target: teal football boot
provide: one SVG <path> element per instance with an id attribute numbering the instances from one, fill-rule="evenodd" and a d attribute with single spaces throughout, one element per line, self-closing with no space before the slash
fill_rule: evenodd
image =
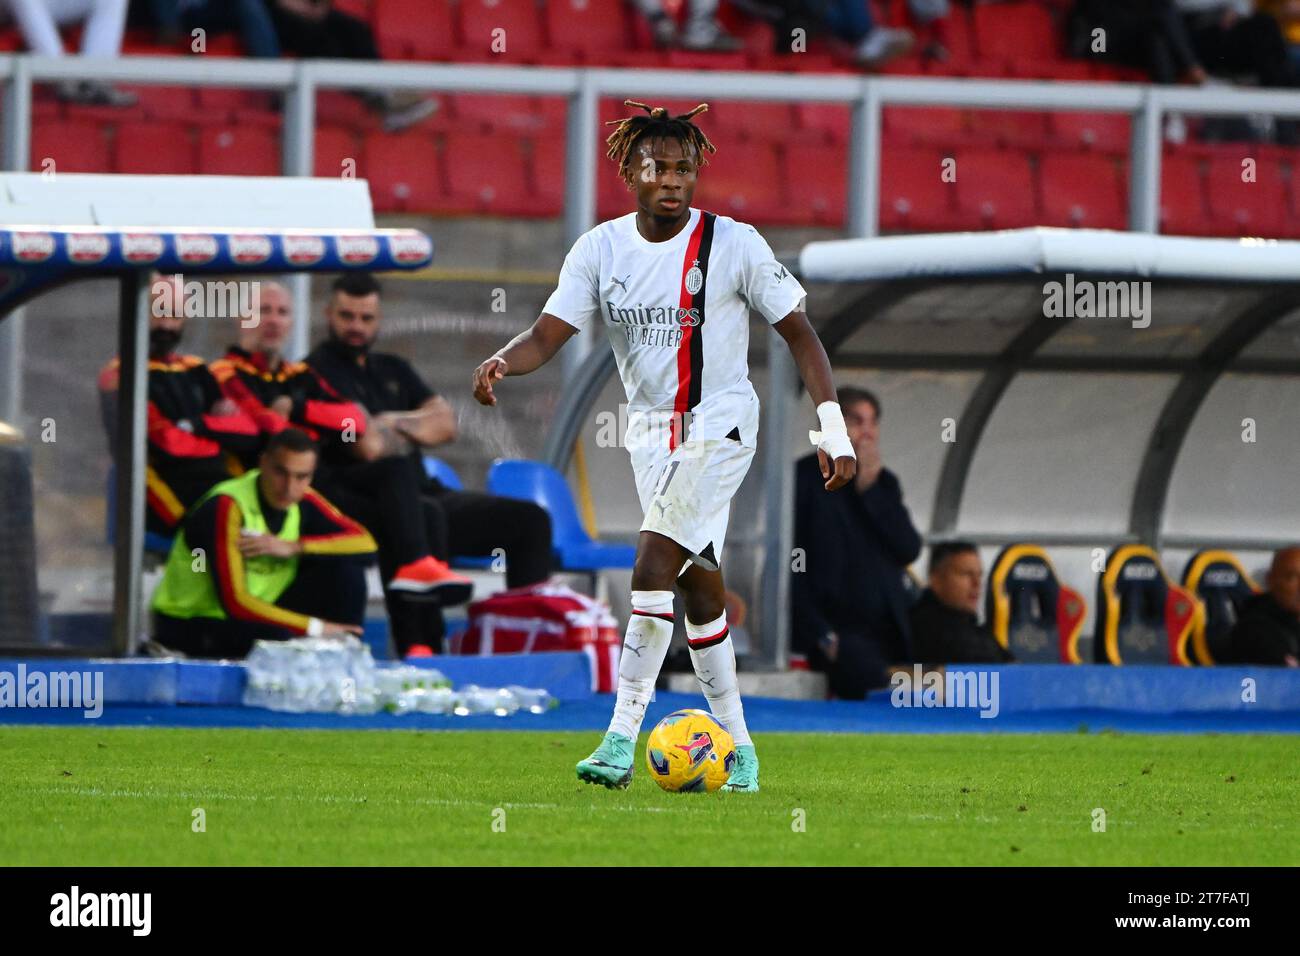
<path id="1" fill-rule="evenodd" d="M 591 755 L 576 765 L 577 776 L 585 782 L 602 785 L 610 789 L 627 789 L 632 778 L 635 749 L 635 742 L 626 736 L 612 732 L 607 732 L 601 743 Z"/>
<path id="2" fill-rule="evenodd" d="M 759 764 L 754 745 L 738 745 L 736 749 L 737 763 L 730 775 L 728 782 L 720 789 L 731 792 L 759 792 L 758 774 Z"/>

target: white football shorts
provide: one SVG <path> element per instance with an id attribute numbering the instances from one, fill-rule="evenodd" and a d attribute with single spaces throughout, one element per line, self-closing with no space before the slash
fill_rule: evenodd
<path id="1" fill-rule="evenodd" d="M 689 440 L 670 453 L 665 445 L 629 447 L 644 519 L 640 530 L 659 533 L 676 541 L 690 552 L 690 560 L 709 571 L 718 570 L 728 522 L 731 500 L 739 488 L 751 464 L 756 450 L 729 438 Z"/>

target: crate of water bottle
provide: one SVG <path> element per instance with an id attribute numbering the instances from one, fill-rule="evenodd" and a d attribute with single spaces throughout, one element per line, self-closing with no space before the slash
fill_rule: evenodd
<path id="1" fill-rule="evenodd" d="M 534 713 L 541 713 L 557 704 L 545 690 L 524 688 L 516 686 L 504 688 L 486 688 L 470 684 L 457 690 L 453 711 L 458 716 L 484 715 L 509 716 L 521 710 Z"/>
<path id="2" fill-rule="evenodd" d="M 342 639 L 306 638 L 287 641 L 258 641 L 246 660 L 247 680 L 243 704 L 290 712 L 365 712 L 373 709 L 376 696 L 373 660 L 367 647 L 354 637 Z"/>

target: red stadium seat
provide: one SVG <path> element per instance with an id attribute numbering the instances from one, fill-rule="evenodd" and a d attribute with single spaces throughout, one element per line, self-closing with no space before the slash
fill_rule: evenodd
<path id="1" fill-rule="evenodd" d="M 112 171 L 108 134 L 106 128 L 96 123 L 82 120 L 38 121 L 33 127 L 31 141 L 31 169 L 35 171 L 103 173 Z M 53 167 L 45 161 L 52 161 Z"/>
<path id="2" fill-rule="evenodd" d="M 1199 160 L 1192 156 L 1173 153 L 1163 155 L 1161 166 L 1160 214 L 1160 231 L 1167 234 L 1184 235 L 1207 235 L 1212 229 L 1207 212 L 1204 187 Z"/>
<path id="3" fill-rule="evenodd" d="M 778 158 L 775 146 L 732 139 L 713 140 L 718 149 L 700 175 L 694 205 L 750 223 L 787 221 L 792 217 L 786 205 Z"/>
<path id="4" fill-rule="evenodd" d="M 201 128 L 199 142 L 198 173 L 208 175 L 247 175 L 270 176 L 280 175 L 282 168 L 280 141 L 274 132 L 263 127 L 220 127 L 209 126 Z"/>
<path id="5" fill-rule="evenodd" d="M 716 135 L 726 138 L 740 138 L 773 142 L 784 142 L 788 140 L 794 124 L 794 118 L 790 103 L 781 102 L 727 101 L 714 101 L 706 99 L 701 101 L 709 102 L 709 110 L 695 118 L 710 139 Z"/>
<path id="6" fill-rule="evenodd" d="M 1023 153 L 978 149 L 958 150 L 956 172 L 956 206 L 964 228 L 985 229 L 1001 229 L 1031 226 L 1038 222 L 1031 167 L 1027 155 Z"/>
<path id="7" fill-rule="evenodd" d="M 881 158 L 881 179 L 879 204 L 881 229 L 887 231 L 942 231 L 954 228 L 956 223 L 952 200 L 954 185 L 942 180 L 944 154 L 939 149 L 901 148 L 884 151 Z"/>
<path id="8" fill-rule="evenodd" d="M 1119 113 L 1089 113 L 1072 111 L 1051 114 L 1051 127 L 1054 139 L 1064 148 L 1082 148 L 1099 152 L 1115 154 L 1127 154 L 1131 140 L 1131 124 L 1128 115 Z"/>
<path id="9" fill-rule="evenodd" d="M 561 137 L 541 136 L 529 141 L 527 151 L 529 158 L 529 181 L 539 204 L 540 214 L 557 216 L 562 213 L 565 195 L 569 188 L 565 173 L 565 142 Z M 613 165 L 602 158 L 598 160 L 596 169 L 598 178 L 608 174 Z"/>
<path id="10" fill-rule="evenodd" d="M 846 219 L 847 189 L 847 153 L 843 147 L 792 141 L 785 146 L 783 169 L 784 180 L 791 186 L 792 198 L 789 215 L 793 221 L 842 228 Z"/>
<path id="11" fill-rule="evenodd" d="M 1280 237 L 1295 231 L 1287 221 L 1288 200 L 1280 163 L 1251 145 L 1242 144 L 1210 160 L 1206 173 L 1206 185 L 1213 230 L 1216 235 Z"/>
<path id="12" fill-rule="evenodd" d="M 932 145 L 947 146 L 963 142 L 967 137 L 967 115 L 961 110 L 949 107 L 887 107 L 882 110 L 882 128 L 887 135 L 913 145 Z"/>
<path id="13" fill-rule="evenodd" d="M 545 210 L 545 201 L 532 191 L 527 174 L 520 139 L 510 136 L 461 132 L 447 134 L 443 156 L 448 186 L 448 204 L 443 207 L 456 211 L 496 215 L 541 215 Z"/>
<path id="14" fill-rule="evenodd" d="M 798 103 L 793 105 L 798 129 L 814 131 L 825 141 L 845 146 L 849 141 L 851 126 L 851 114 L 848 106 L 832 103 Z"/>
<path id="15" fill-rule="evenodd" d="M 582 55 L 588 62 L 599 63 L 606 52 L 628 48 L 632 40 L 627 20 L 628 6 L 621 3 L 611 3 L 606 0 L 550 0 L 545 5 L 545 23 L 550 48 Z"/>
<path id="16" fill-rule="evenodd" d="M 114 170 L 119 173 L 185 175 L 194 174 L 197 169 L 193 128 L 177 122 L 125 122 L 118 125 L 114 141 Z"/>
<path id="17" fill-rule="evenodd" d="M 457 46 L 452 15 L 452 5 L 443 0 L 431 3 L 427 0 L 376 0 L 371 21 L 383 59 L 445 60 L 453 56 Z"/>
<path id="18" fill-rule="evenodd" d="M 187 87 L 163 86 L 130 86 L 122 85 L 121 90 L 135 93 L 139 98 L 138 109 L 142 109 L 147 118 L 158 120 L 174 120 L 188 122 L 194 122 L 197 106 L 194 90 Z M 113 107 L 99 107 L 104 110 L 113 110 Z"/>
<path id="19" fill-rule="evenodd" d="M 317 93 L 316 106 L 316 117 L 318 123 L 353 127 L 359 129 L 376 127 L 378 121 L 359 98 L 351 94 L 336 90 L 321 90 Z"/>
<path id="20" fill-rule="evenodd" d="M 1010 149 L 1026 149 L 1035 151 L 1044 148 L 1049 140 L 1049 123 L 1047 114 L 1033 111 L 998 110 L 981 109 L 972 111 L 969 121 L 970 139 L 987 143 L 991 141 Z"/>
<path id="21" fill-rule="evenodd" d="M 1040 183 L 1044 224 L 1052 226 L 1099 228 L 1122 230 L 1127 228 L 1126 202 L 1121 174 L 1114 161 L 1107 157 L 1072 153 L 1044 153 L 1040 165 Z"/>
<path id="22" fill-rule="evenodd" d="M 1055 58 L 1061 51 L 1060 31 L 1048 10 L 1039 3 L 1022 0 L 1018 2 L 980 4 L 973 9 L 975 46 L 981 58 L 1013 61 L 1025 59 L 1027 52 L 1037 59 Z"/>
<path id="23" fill-rule="evenodd" d="M 445 201 L 443 192 L 441 163 L 433 136 L 420 132 L 409 132 L 393 135 L 374 132 L 366 135 L 357 177 L 369 179 L 372 201 L 377 212 L 403 211 L 428 212 L 443 208 Z"/>
<path id="24" fill-rule="evenodd" d="M 460 0 L 459 17 L 462 44 L 457 54 L 465 59 L 484 60 L 503 64 L 525 62 L 543 52 L 542 29 L 537 6 L 532 0 Z M 494 52 L 493 47 L 504 43 L 504 52 Z"/>
<path id="25" fill-rule="evenodd" d="M 468 93 L 458 93 L 449 99 L 462 128 L 518 134 L 534 134 L 550 128 L 563 132 L 563 113 L 557 123 L 554 111 L 542 109 L 537 97 L 511 94 L 503 95 Z"/>
<path id="26" fill-rule="evenodd" d="M 351 159 L 351 171 L 359 178 L 363 178 L 357 168 L 360 152 L 356 135 L 348 128 L 333 126 L 318 126 L 315 131 L 314 140 L 314 175 L 318 177 L 340 177 L 347 171 L 346 162 Z"/>

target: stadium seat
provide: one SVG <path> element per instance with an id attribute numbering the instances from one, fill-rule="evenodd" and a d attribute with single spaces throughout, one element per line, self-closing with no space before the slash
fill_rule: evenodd
<path id="1" fill-rule="evenodd" d="M 1229 635 L 1236 620 L 1242 603 L 1260 590 L 1235 555 L 1223 550 L 1203 550 L 1189 557 L 1182 579 L 1182 586 L 1198 600 L 1198 612 L 1192 629 L 1191 648 L 1195 663 L 1206 666 L 1230 659 Z"/>
<path id="2" fill-rule="evenodd" d="M 1131 121 L 1127 115 L 1116 113 L 1094 113 L 1069 111 L 1050 114 L 1050 121 L 1052 136 L 1057 144 L 1068 149 L 1081 148 L 1097 152 L 1119 155 L 1127 155 L 1131 140 Z"/>
<path id="3" fill-rule="evenodd" d="M 442 188 L 441 163 L 433 138 L 423 133 L 413 132 L 391 135 L 374 132 L 365 137 L 358 176 L 369 180 L 375 211 L 410 211 L 427 212 L 443 208 L 445 201 Z"/>
<path id="4" fill-rule="evenodd" d="M 256 126 L 208 127 L 200 129 L 198 173 L 208 175 L 243 175 L 274 176 L 280 174 L 282 166 L 279 139 L 272 130 Z"/>
<path id="5" fill-rule="evenodd" d="M 563 475 L 544 463 L 524 460 L 498 460 L 493 463 L 487 475 L 487 489 L 489 493 L 536 502 L 549 513 L 552 525 L 553 546 L 562 571 L 595 573 L 601 569 L 632 568 L 636 550 L 635 546 L 606 543 L 594 540 L 589 536 L 581 521 L 571 492 Z"/>
<path id="6" fill-rule="evenodd" d="M 1216 235 L 1278 237 L 1288 233 L 1287 210 L 1289 205 L 1280 164 L 1250 147 L 1242 145 L 1211 158 L 1206 173 L 1206 188 L 1211 216 L 1211 227 Z M 1254 163 L 1253 170 L 1248 163 L 1251 159 Z M 1253 181 L 1242 178 L 1252 175 Z"/>
<path id="7" fill-rule="evenodd" d="M 1188 646 L 1197 613 L 1196 601 L 1192 594 L 1169 579 L 1156 553 L 1146 545 L 1126 544 L 1111 552 L 1097 584 L 1097 607 L 1094 653 L 1096 662 L 1116 665 L 1127 663 L 1189 665 Z"/>
<path id="8" fill-rule="evenodd" d="M 124 122 L 117 127 L 113 147 L 113 168 L 115 172 L 131 174 L 159 174 L 182 175 L 195 173 L 197 167 L 192 127 L 172 122 Z"/>
<path id="9" fill-rule="evenodd" d="M 454 468 L 442 460 L 432 455 L 423 455 L 423 461 L 424 469 L 427 476 L 437 480 L 446 487 L 452 490 L 459 491 L 463 490 L 463 483 Z"/>
<path id="10" fill-rule="evenodd" d="M 776 148 L 769 144 L 727 139 L 721 141 L 710 136 L 719 151 L 709 157 L 709 163 L 700 177 L 696 193 L 695 205 L 751 223 L 790 221 L 795 218 L 787 207 Z"/>
<path id="11" fill-rule="evenodd" d="M 524 95 L 509 95 L 461 93 L 447 99 L 461 125 L 460 130 L 491 131 L 514 134 L 533 134 L 549 128 L 563 136 L 563 113 L 558 123 L 553 111 L 542 110 L 536 97 Z"/>
<path id="12" fill-rule="evenodd" d="M 970 128 L 968 139 L 985 143 L 992 142 L 1009 149 L 1040 150 L 1047 146 L 1050 138 L 1048 114 L 1042 112 L 1013 110 L 992 110 L 982 109 L 973 112 L 969 122 Z"/>
<path id="13" fill-rule="evenodd" d="M 599 64 L 606 51 L 625 49 L 632 43 L 627 17 L 629 9 L 626 4 L 610 3 L 605 0 L 550 0 L 545 5 L 544 15 L 548 45 L 553 50 L 561 50 L 580 55 L 588 63 Z"/>
<path id="14" fill-rule="evenodd" d="M 1176 153 L 1168 153 L 1163 156 L 1161 166 L 1160 211 L 1160 232 L 1167 234 L 1196 236 L 1209 234 L 1212 228 L 1206 207 L 1204 189 L 1200 168 L 1200 161 L 1193 156 Z"/>
<path id="15" fill-rule="evenodd" d="M 847 106 L 834 103 L 817 103 L 798 103 L 794 105 L 795 120 L 798 129 L 811 132 L 820 137 L 826 142 L 845 147 L 849 141 L 851 126 L 851 113 Z"/>
<path id="16" fill-rule="evenodd" d="M 356 165 L 360 152 L 357 139 L 351 129 L 341 127 L 318 125 L 314 132 L 314 175 L 318 177 L 339 177 L 345 170 L 344 163 L 349 159 Z"/>
<path id="17" fill-rule="evenodd" d="M 448 186 L 448 199 L 443 208 L 460 212 L 473 212 L 491 215 L 539 215 L 545 212 L 544 200 L 532 192 L 529 184 L 520 140 L 513 136 L 471 133 L 452 133 L 447 135 L 443 157 Z"/>
<path id="18" fill-rule="evenodd" d="M 1029 0 L 1014 2 L 980 4 L 973 8 L 973 24 L 975 47 L 981 59 L 1014 61 L 1024 59 L 1027 50 L 1037 59 L 1058 57 L 1061 51 L 1061 33 L 1048 10 L 1040 3 Z"/>
<path id="19" fill-rule="evenodd" d="M 40 172 L 48 168 L 46 159 L 53 161 L 53 172 L 103 173 L 112 171 L 109 137 L 106 128 L 96 123 L 83 120 L 40 121 L 33 126 L 31 142 L 31 169 Z"/>
<path id="20" fill-rule="evenodd" d="M 953 184 L 942 182 L 942 162 L 946 157 L 937 149 L 908 148 L 883 151 L 881 158 L 881 178 L 879 204 L 880 229 L 890 231 L 941 231 L 953 228 L 957 222 L 952 204 Z"/>
<path id="21" fill-rule="evenodd" d="M 842 228 L 846 217 L 847 185 L 847 155 L 843 147 L 802 142 L 795 140 L 786 145 L 783 155 L 784 178 L 793 188 L 795 196 L 790 208 L 800 222 Z"/>
<path id="22" fill-rule="evenodd" d="M 1114 161 L 1107 157 L 1074 153 L 1046 153 L 1041 156 L 1039 181 L 1041 193 L 1042 224 L 1070 228 L 1096 228 L 1122 230 L 1127 227 L 1126 204 L 1121 175 Z"/>
<path id="23" fill-rule="evenodd" d="M 1080 641 L 1087 606 L 1081 595 L 1061 582 L 1049 557 L 1041 547 L 1031 544 L 1014 544 L 1002 549 L 990 570 L 985 598 L 985 618 L 995 639 L 1020 662 L 1063 663 L 1079 664 L 1091 653 L 1090 640 Z"/>
<path id="24" fill-rule="evenodd" d="M 957 151 L 955 192 L 957 209 L 964 229 L 1003 229 L 1030 226 L 1038 223 L 1039 217 L 1035 202 L 1032 171 L 1027 157 L 1024 153 L 971 149 Z"/>
<path id="25" fill-rule="evenodd" d="M 461 44 L 455 53 L 458 59 L 487 60 L 500 64 L 527 62 L 543 52 L 542 27 L 535 0 L 463 0 L 458 4 Z M 504 44 L 504 49 L 493 50 L 494 44 Z"/>
<path id="26" fill-rule="evenodd" d="M 882 132 L 888 138 L 897 139 L 908 145 L 936 145 L 949 147 L 965 142 L 967 138 L 967 114 L 960 109 L 949 107 L 908 107 L 887 107 L 882 110 Z"/>
<path id="27" fill-rule="evenodd" d="M 444 2 L 431 3 L 426 0 L 376 0 L 370 21 L 383 59 L 445 60 L 453 55 L 457 46 L 452 17 L 452 5 Z"/>

